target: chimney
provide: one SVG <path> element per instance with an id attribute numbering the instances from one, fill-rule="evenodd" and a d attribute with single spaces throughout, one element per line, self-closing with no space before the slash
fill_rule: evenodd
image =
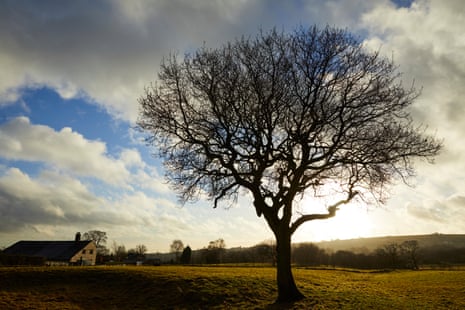
<path id="1" fill-rule="evenodd" d="M 81 233 L 79 232 L 77 232 L 75 236 L 75 242 L 79 242 L 81 238 Z"/>

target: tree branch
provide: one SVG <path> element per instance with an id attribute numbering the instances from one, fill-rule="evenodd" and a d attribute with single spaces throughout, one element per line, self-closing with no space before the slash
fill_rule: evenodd
<path id="1" fill-rule="evenodd" d="M 350 190 L 346 199 L 341 200 L 332 205 L 328 207 L 328 213 L 324 214 L 312 214 L 304 215 L 299 218 L 293 223 L 292 224 L 290 228 L 291 234 L 293 234 L 297 229 L 299 227 L 306 222 L 314 220 L 318 220 L 331 218 L 335 216 L 337 211 L 339 210 L 338 206 L 349 203 L 358 193 L 359 192 Z"/>

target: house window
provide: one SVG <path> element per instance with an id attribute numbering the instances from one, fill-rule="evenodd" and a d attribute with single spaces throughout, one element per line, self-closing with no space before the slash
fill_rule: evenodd
<path id="1" fill-rule="evenodd" d="M 93 255 L 91 254 L 93 254 L 93 250 L 91 250 L 93 249 L 89 250 L 89 254 Z"/>
<path id="2" fill-rule="evenodd" d="M 86 254 L 86 250 L 84 250 L 86 249 L 82 250 L 82 254 Z"/>

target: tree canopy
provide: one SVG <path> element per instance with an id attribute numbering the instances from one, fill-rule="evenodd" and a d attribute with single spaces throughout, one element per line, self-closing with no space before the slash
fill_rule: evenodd
<path id="1" fill-rule="evenodd" d="M 86 231 L 83 235 L 83 238 L 86 240 L 93 240 L 95 243 L 97 247 L 105 246 L 106 243 L 108 238 L 106 232 L 97 230 L 91 230 L 87 232 Z"/>

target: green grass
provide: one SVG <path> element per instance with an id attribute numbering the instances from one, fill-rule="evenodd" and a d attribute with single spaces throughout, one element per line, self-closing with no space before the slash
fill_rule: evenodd
<path id="1" fill-rule="evenodd" d="M 0 268 L 0 309 L 246 309 L 283 308 L 271 305 L 276 297 L 275 269 L 271 268 L 233 267 L 181 267 L 171 266 L 149 267 L 114 267 Z M 465 270 L 449 271 L 430 270 L 426 271 L 398 271 L 385 273 L 342 271 L 344 270 L 321 270 L 295 269 L 294 273 L 298 287 L 308 298 L 291 305 L 286 306 L 290 309 L 465 309 Z"/>

